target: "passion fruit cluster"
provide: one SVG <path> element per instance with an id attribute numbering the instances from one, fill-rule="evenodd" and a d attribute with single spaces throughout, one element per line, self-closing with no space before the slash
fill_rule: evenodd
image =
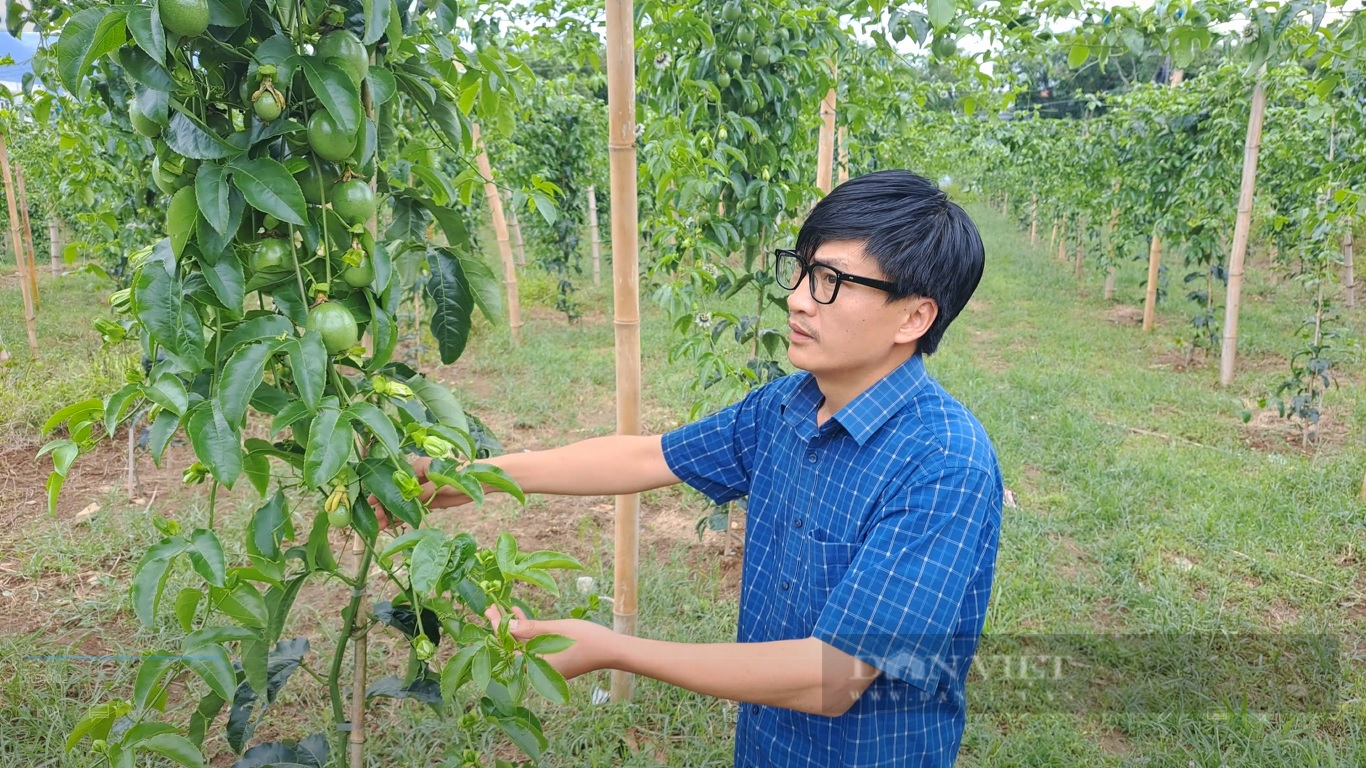
<path id="1" fill-rule="evenodd" d="M 308 204 L 307 224 L 285 222 L 251 205 L 238 204 L 236 229 L 228 234 L 242 267 L 246 289 L 268 295 L 282 286 L 310 301 L 307 326 L 321 333 L 329 354 L 340 354 L 357 346 L 360 330 L 355 316 L 369 307 L 362 290 L 375 288 L 375 240 L 367 226 L 375 215 L 378 203 L 372 184 L 377 139 L 376 110 L 370 101 L 370 52 L 347 22 L 343 7 L 331 6 L 293 41 L 252 16 L 235 28 L 224 28 L 211 16 L 209 0 L 159 0 L 156 11 L 166 34 L 165 66 L 174 90 L 164 97 L 131 98 L 128 117 L 134 130 L 152 140 L 155 153 L 149 176 L 158 189 L 172 197 L 171 210 L 188 207 L 194 221 L 196 178 L 209 159 L 188 158 L 184 136 L 168 137 L 172 117 L 188 110 L 196 140 L 248 148 L 249 156 L 267 156 L 285 166 Z M 351 100 L 359 94 L 360 114 L 334 114 L 338 84 L 344 76 Z M 226 186 L 231 164 L 213 182 Z M 138 49 L 124 49 L 125 59 L 141 57 Z M 129 71 L 137 72 L 137 61 L 121 61 Z"/>

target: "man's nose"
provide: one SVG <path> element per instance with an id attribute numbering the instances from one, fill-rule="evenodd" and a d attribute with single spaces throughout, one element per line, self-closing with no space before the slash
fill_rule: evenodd
<path id="1" fill-rule="evenodd" d="M 807 314 L 813 314 L 815 303 L 811 295 L 808 282 L 810 275 L 802 275 L 796 286 L 789 294 L 787 298 L 787 305 L 790 312 L 801 312 Z"/>

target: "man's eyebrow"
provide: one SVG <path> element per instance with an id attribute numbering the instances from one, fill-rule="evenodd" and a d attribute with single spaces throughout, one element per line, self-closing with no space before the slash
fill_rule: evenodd
<path id="1" fill-rule="evenodd" d="M 834 268 L 841 271 L 846 271 L 847 265 L 847 261 L 841 257 L 835 257 L 828 259 L 816 259 L 817 262 Z"/>

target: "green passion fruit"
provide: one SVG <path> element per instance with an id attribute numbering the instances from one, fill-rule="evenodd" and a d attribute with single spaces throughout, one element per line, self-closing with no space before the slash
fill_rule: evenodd
<path id="1" fill-rule="evenodd" d="M 183 37 L 193 37 L 203 34 L 208 28 L 210 21 L 210 8 L 208 0 L 160 0 L 157 9 L 163 28 Z"/>
<path id="2" fill-rule="evenodd" d="M 358 178 L 354 178 L 337 184 L 332 188 L 331 201 L 334 212 L 348 225 L 352 226 L 366 222 L 376 213 L 376 198 L 368 183 Z"/>
<path id="3" fill-rule="evenodd" d="M 320 109 L 312 114 L 307 123 L 307 138 L 309 146 L 318 156 L 334 162 L 341 161 L 351 156 L 355 148 L 358 135 L 345 132 L 329 113 Z"/>
<path id="4" fill-rule="evenodd" d="M 145 114 L 138 106 L 136 100 L 131 100 L 129 104 L 129 118 L 133 128 L 138 133 L 149 138 L 158 138 L 161 133 L 161 126 Z"/>
<path id="5" fill-rule="evenodd" d="M 325 348 L 330 355 L 336 355 L 356 345 L 359 340 L 359 330 L 355 318 L 347 308 L 335 302 L 327 302 L 317 306 L 310 310 L 306 324 L 306 329 L 318 332 L 322 338 Z"/>
<path id="6" fill-rule="evenodd" d="M 358 87 L 369 71 L 369 57 L 364 46 L 356 35 L 346 30 L 339 29 L 328 32 L 321 37 L 315 49 L 315 55 L 324 60 L 333 60 L 352 80 Z"/>
<path id="7" fill-rule="evenodd" d="M 261 92 L 252 103 L 253 110 L 257 118 L 264 122 L 272 122 L 280 116 L 283 110 L 283 106 L 272 91 L 267 90 Z"/>
<path id="8" fill-rule="evenodd" d="M 294 178 L 299 185 L 307 203 L 315 205 L 322 205 L 330 198 L 332 186 L 338 174 L 337 169 L 334 165 L 314 159 L 310 159 L 307 165 L 301 170 L 294 174 Z"/>
<path id="9" fill-rule="evenodd" d="M 368 255 L 363 258 L 360 266 L 348 267 L 342 273 L 343 282 L 354 288 L 360 288 L 369 286 L 374 282 L 375 274 L 373 259 Z"/>
<path id="10" fill-rule="evenodd" d="M 282 238 L 268 237 L 262 239 L 256 246 L 251 255 L 249 265 L 254 272 L 267 274 L 284 272 L 293 268 L 293 250 L 288 241 Z"/>

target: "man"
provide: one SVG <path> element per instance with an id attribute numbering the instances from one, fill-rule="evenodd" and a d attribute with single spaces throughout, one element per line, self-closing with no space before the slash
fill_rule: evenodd
<path id="1" fill-rule="evenodd" d="M 813 208 L 792 249 L 775 255 L 776 280 L 789 291 L 790 362 L 802 372 L 772 382 L 712 416 L 659 437 L 609 436 L 541 452 L 513 454 L 493 459 L 529 492 L 587 495 L 627 494 L 685 481 L 718 503 L 749 496 L 738 644 L 685 644 L 626 637 L 589 621 L 516 619 L 510 630 L 521 640 L 552 632 L 573 638 L 574 647 L 548 658 L 567 678 L 605 668 L 619 669 L 741 703 L 735 751 L 736 766 L 949 766 L 956 758 L 965 722 L 964 680 L 985 618 L 1000 526 L 1002 487 L 995 453 L 981 424 L 925 373 L 923 365 L 981 280 L 984 258 L 980 237 L 966 213 L 926 179 L 900 170 L 863 175 L 840 186 Z M 445 490 L 433 507 L 468 501 Z"/>

